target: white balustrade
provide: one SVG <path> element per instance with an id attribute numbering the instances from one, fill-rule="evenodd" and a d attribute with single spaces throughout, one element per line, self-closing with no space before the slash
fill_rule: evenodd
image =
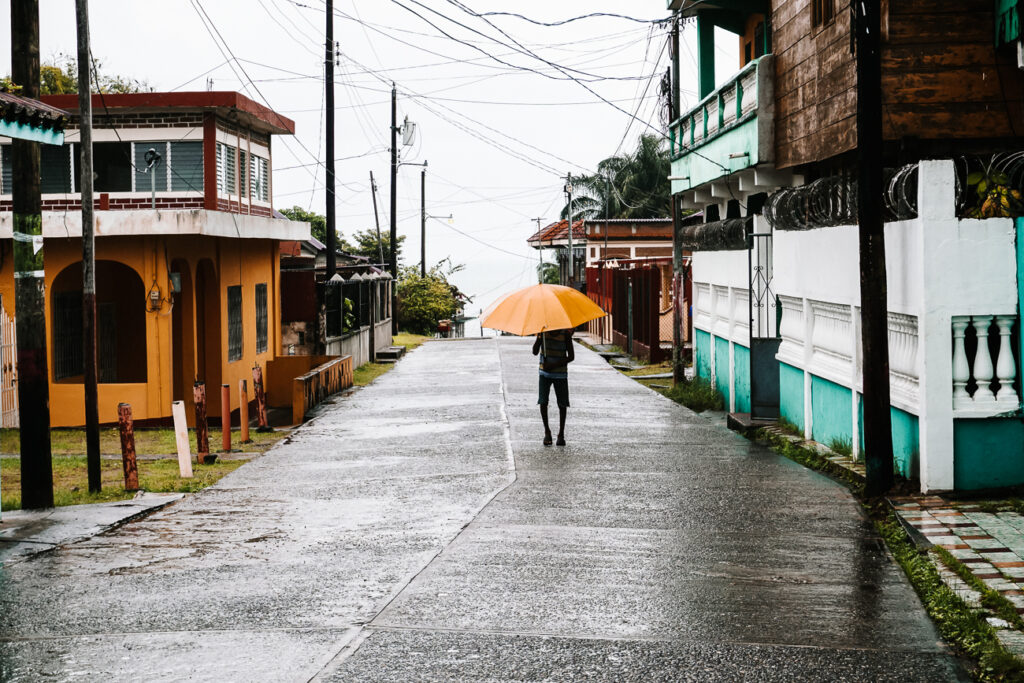
<path id="1" fill-rule="evenodd" d="M 1017 360 L 1011 339 L 1012 329 L 1017 320 L 1017 315 L 977 315 L 973 316 L 953 316 L 951 323 L 953 338 L 952 378 L 953 382 L 953 407 L 956 414 L 962 417 L 985 417 L 1017 410 L 1021 404 L 1014 382 L 1017 376 Z M 995 362 L 991 351 L 989 330 L 994 321 L 999 333 Z M 970 331 L 977 341 L 973 359 L 968 357 L 966 340 Z M 973 393 L 968 389 L 974 387 Z"/>

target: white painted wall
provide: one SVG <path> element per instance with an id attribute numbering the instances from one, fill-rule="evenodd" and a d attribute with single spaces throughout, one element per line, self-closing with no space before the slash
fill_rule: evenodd
<path id="1" fill-rule="evenodd" d="M 1012 219 L 959 220 L 955 214 L 955 175 L 952 161 L 921 161 L 918 188 L 919 218 L 885 225 L 892 404 L 920 417 L 920 484 L 924 491 L 953 489 L 952 317 L 968 315 L 1017 315 L 1015 229 Z M 861 388 L 859 241 L 856 225 L 802 231 L 776 231 L 773 238 L 774 290 L 783 300 L 782 344 L 778 359 L 809 371 L 805 376 L 805 422 L 810 435 L 810 372 L 860 392 Z M 736 291 L 747 289 L 747 252 L 694 252 L 695 327 L 741 342 L 736 332 L 746 333 L 747 311 L 723 304 L 724 298 L 735 299 Z M 854 448 L 858 450 L 859 415 L 853 398 Z"/>

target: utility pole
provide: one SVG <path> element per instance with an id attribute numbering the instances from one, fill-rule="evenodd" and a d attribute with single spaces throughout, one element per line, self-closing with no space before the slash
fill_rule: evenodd
<path id="1" fill-rule="evenodd" d="M 91 61 L 88 4 L 88 0 L 76 0 L 79 118 L 80 140 L 80 180 L 82 221 L 83 323 L 84 342 L 83 351 L 84 373 L 84 393 L 88 486 L 90 492 L 100 492 L 102 487 L 99 423 L 98 416 L 98 391 L 95 262 L 92 133 L 92 115 L 89 67 Z"/>
<path id="2" fill-rule="evenodd" d="M 893 486 L 893 471 L 888 350 L 888 318 L 884 231 L 884 222 L 881 212 L 883 156 L 880 39 L 880 0 L 859 0 L 856 4 L 857 125 L 858 155 L 858 215 L 860 250 L 860 274 L 864 418 L 864 452 L 866 464 L 866 494 L 870 496 L 882 495 Z"/>
<path id="3" fill-rule="evenodd" d="M 540 239 L 541 223 L 543 219 L 539 217 L 532 220 L 537 222 L 538 248 L 539 259 L 538 272 L 538 283 L 543 283 L 543 267 L 544 263 L 543 258 L 543 248 L 542 242 Z"/>
<path id="4" fill-rule="evenodd" d="M 673 232 L 673 325 L 672 358 L 673 386 L 681 383 L 685 376 L 683 365 L 682 342 L 681 336 L 683 296 L 685 291 L 685 283 L 680 282 L 682 275 L 681 221 L 679 201 L 675 195 L 670 195 Z M 671 125 L 680 114 L 680 67 L 679 44 L 679 14 L 675 13 L 672 20 L 671 47 L 670 109 L 669 120 Z"/>
<path id="5" fill-rule="evenodd" d="M 13 221 L 19 415 L 20 419 L 20 462 L 22 509 L 54 507 L 48 395 L 48 378 L 45 319 L 45 291 L 40 182 L 40 149 L 38 143 L 15 138 L 12 142 Z M 39 20 L 38 0 L 17 0 L 11 3 L 11 75 L 14 82 L 22 86 L 22 96 L 37 100 L 40 91 Z"/>
<path id="6" fill-rule="evenodd" d="M 370 172 L 371 188 L 373 203 L 378 249 L 379 264 L 383 265 L 384 263 L 383 246 L 380 229 L 379 218 L 376 194 L 377 188 L 372 170 Z"/>
<path id="7" fill-rule="evenodd" d="M 333 33 L 333 0 L 326 0 L 326 17 L 325 68 L 325 93 L 326 191 L 326 266 L 325 281 L 330 281 L 336 272 L 336 255 L 337 249 L 335 203 L 335 172 L 334 149 L 335 126 L 334 82 L 335 51 Z"/>
<path id="8" fill-rule="evenodd" d="M 425 266 L 426 260 L 426 251 L 425 247 L 426 239 L 426 222 L 427 218 L 425 204 L 425 181 L 427 166 L 427 160 L 424 160 L 423 167 L 421 173 L 421 277 L 426 278 L 426 270 Z"/>
<path id="9" fill-rule="evenodd" d="M 573 241 L 573 207 L 572 202 L 573 198 L 572 175 L 568 172 L 566 179 L 565 191 L 568 197 L 568 285 L 571 287 L 574 279 L 574 264 Z"/>
<path id="10" fill-rule="evenodd" d="M 398 331 L 397 310 L 397 288 L 398 282 L 397 259 L 397 173 L 398 169 L 397 126 L 397 89 L 393 82 L 391 109 L 391 167 L 390 208 L 390 269 L 393 280 L 391 286 L 392 335 L 396 335 Z"/>

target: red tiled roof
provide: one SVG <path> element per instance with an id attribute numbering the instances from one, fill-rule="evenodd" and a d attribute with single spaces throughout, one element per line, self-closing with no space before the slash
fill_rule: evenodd
<path id="1" fill-rule="evenodd" d="M 555 223 L 550 224 L 536 233 L 527 240 L 529 243 L 544 242 L 567 239 L 568 237 L 568 220 L 562 220 Z M 584 222 L 582 219 L 573 223 L 573 239 L 585 240 Z"/>

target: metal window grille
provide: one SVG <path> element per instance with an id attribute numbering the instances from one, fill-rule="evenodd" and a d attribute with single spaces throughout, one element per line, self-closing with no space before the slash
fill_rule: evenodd
<path id="1" fill-rule="evenodd" d="M 244 150 L 238 149 L 238 155 L 239 161 L 238 165 L 239 173 L 239 185 L 238 192 L 240 196 L 247 196 L 246 180 L 247 178 L 247 155 Z"/>
<path id="2" fill-rule="evenodd" d="M 167 145 L 165 141 L 159 142 L 153 141 L 151 142 L 138 142 L 132 143 L 134 164 L 134 191 L 142 193 L 149 193 L 155 184 L 155 191 L 162 192 L 167 190 L 166 166 L 169 162 L 167 150 Z M 154 149 L 161 157 L 159 161 L 155 163 L 153 167 L 147 171 L 147 164 L 145 156 L 149 149 Z"/>
<path id="3" fill-rule="evenodd" d="M 268 201 L 268 165 L 267 160 L 261 157 L 250 155 L 250 167 L 249 171 L 250 187 L 249 198 L 259 201 Z"/>
<path id="4" fill-rule="evenodd" d="M 329 283 L 325 285 L 324 305 L 325 303 L 325 317 L 326 337 L 339 337 L 342 333 L 342 304 L 343 298 L 340 284 L 333 284 Z"/>
<path id="5" fill-rule="evenodd" d="M 228 309 L 228 361 L 238 361 L 242 356 L 243 345 L 242 310 L 242 299 L 241 286 L 235 286 L 227 287 Z"/>
<path id="6" fill-rule="evenodd" d="M 168 156 L 171 172 L 170 189 L 174 191 L 186 191 L 201 192 L 203 188 L 203 143 L 199 141 L 176 141 L 169 143 L 169 152 Z"/>
<path id="7" fill-rule="evenodd" d="M 370 313 L 369 283 L 364 282 L 359 284 L 359 326 L 366 326 L 371 324 Z"/>
<path id="8" fill-rule="evenodd" d="M 98 382 L 112 383 L 117 381 L 117 339 L 116 304 L 112 302 L 97 304 L 97 320 Z"/>
<path id="9" fill-rule="evenodd" d="M 53 305 L 54 379 L 59 380 L 82 375 L 84 371 L 83 356 L 82 291 L 57 292 L 53 296 Z"/>
<path id="10" fill-rule="evenodd" d="M 66 193 L 71 192 L 71 157 L 69 153 L 69 145 L 58 146 L 50 145 L 40 145 L 40 189 L 42 194 Z"/>
<path id="11" fill-rule="evenodd" d="M 255 286 L 256 328 L 256 353 L 263 353 L 267 351 L 268 343 L 268 317 L 267 286 L 264 282 Z"/>
<path id="12" fill-rule="evenodd" d="M 0 148 L 0 194 L 12 194 L 12 170 L 11 145 L 2 145 Z"/>
<path id="13" fill-rule="evenodd" d="M 217 143 L 217 163 L 218 193 L 234 194 L 236 190 L 235 184 L 236 172 L 236 148 L 222 143 Z"/>

